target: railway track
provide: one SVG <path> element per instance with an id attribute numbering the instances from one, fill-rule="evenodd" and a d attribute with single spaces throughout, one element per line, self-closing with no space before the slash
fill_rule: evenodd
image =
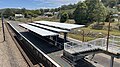
<path id="1" fill-rule="evenodd" d="M 14 42 L 17 46 L 17 47 L 25 60 L 29 67 L 44 67 L 34 55 L 34 54 L 31 53 L 33 52 L 29 51 L 31 50 L 26 47 L 27 46 L 22 46 L 25 44 L 23 43 L 19 40 L 17 36 L 15 36 L 15 33 L 9 25 L 5 22 L 5 27 L 6 25 L 7 30 L 9 33 Z M 22 48 L 24 47 L 24 49 Z"/>

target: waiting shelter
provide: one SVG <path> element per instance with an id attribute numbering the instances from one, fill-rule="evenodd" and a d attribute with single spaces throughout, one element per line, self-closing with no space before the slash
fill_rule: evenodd
<path id="1" fill-rule="evenodd" d="M 36 34 L 45 38 L 46 37 L 51 37 L 48 39 L 50 39 L 54 42 L 55 41 L 54 45 L 55 43 L 55 45 L 60 47 L 61 49 L 62 45 L 64 48 L 64 44 L 67 40 L 67 33 L 71 32 L 71 30 L 74 30 L 72 29 L 83 27 L 84 25 L 71 24 L 65 23 L 54 22 L 48 21 L 34 21 L 34 23 L 23 24 L 19 24 L 19 26 L 20 26 L 30 31 L 31 31 Z M 63 45 L 58 42 L 58 38 L 60 34 L 60 33 L 64 33 L 64 38 Z"/>

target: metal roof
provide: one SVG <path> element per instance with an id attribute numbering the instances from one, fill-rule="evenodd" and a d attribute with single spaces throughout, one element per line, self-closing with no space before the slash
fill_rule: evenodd
<path id="1" fill-rule="evenodd" d="M 71 30 L 71 29 L 78 28 L 85 26 L 86 25 L 79 25 L 73 24 L 61 23 L 48 21 L 34 21 L 34 22 L 46 25 L 50 26 L 59 27 L 59 28 Z"/>
<path id="2" fill-rule="evenodd" d="M 56 28 L 43 25 L 41 25 L 33 23 L 29 23 L 29 24 L 37 26 L 41 28 L 43 28 L 54 31 L 59 32 L 71 32 L 69 31 Z"/>
<path id="3" fill-rule="evenodd" d="M 21 26 L 29 30 L 42 36 L 53 36 L 58 35 L 60 34 L 56 33 L 46 30 L 36 27 L 26 24 L 19 24 L 19 26 Z"/>

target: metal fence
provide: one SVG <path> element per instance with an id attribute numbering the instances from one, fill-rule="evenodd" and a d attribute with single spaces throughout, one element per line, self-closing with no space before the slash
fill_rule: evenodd
<path id="1" fill-rule="evenodd" d="M 64 44 L 64 50 L 69 52 L 70 53 L 74 53 L 88 51 L 98 49 L 106 50 L 107 44 L 106 45 L 107 39 L 108 38 L 100 38 L 90 41 L 86 42 L 82 42 L 78 44 L 78 43 L 69 42 Z M 118 36 L 110 36 L 109 42 L 108 49 L 109 52 L 116 53 L 116 54 L 119 53 L 120 55 L 120 37 Z"/>

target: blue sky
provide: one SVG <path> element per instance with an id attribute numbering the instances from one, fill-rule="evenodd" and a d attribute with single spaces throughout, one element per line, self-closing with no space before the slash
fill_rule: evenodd
<path id="1" fill-rule="evenodd" d="M 51 8 L 60 7 L 62 5 L 66 5 L 71 3 L 72 4 L 77 3 L 79 1 L 84 1 L 82 0 L 0 0 L 0 8 L 24 8 L 22 7 L 29 9 L 33 9 L 46 8 Z"/>

